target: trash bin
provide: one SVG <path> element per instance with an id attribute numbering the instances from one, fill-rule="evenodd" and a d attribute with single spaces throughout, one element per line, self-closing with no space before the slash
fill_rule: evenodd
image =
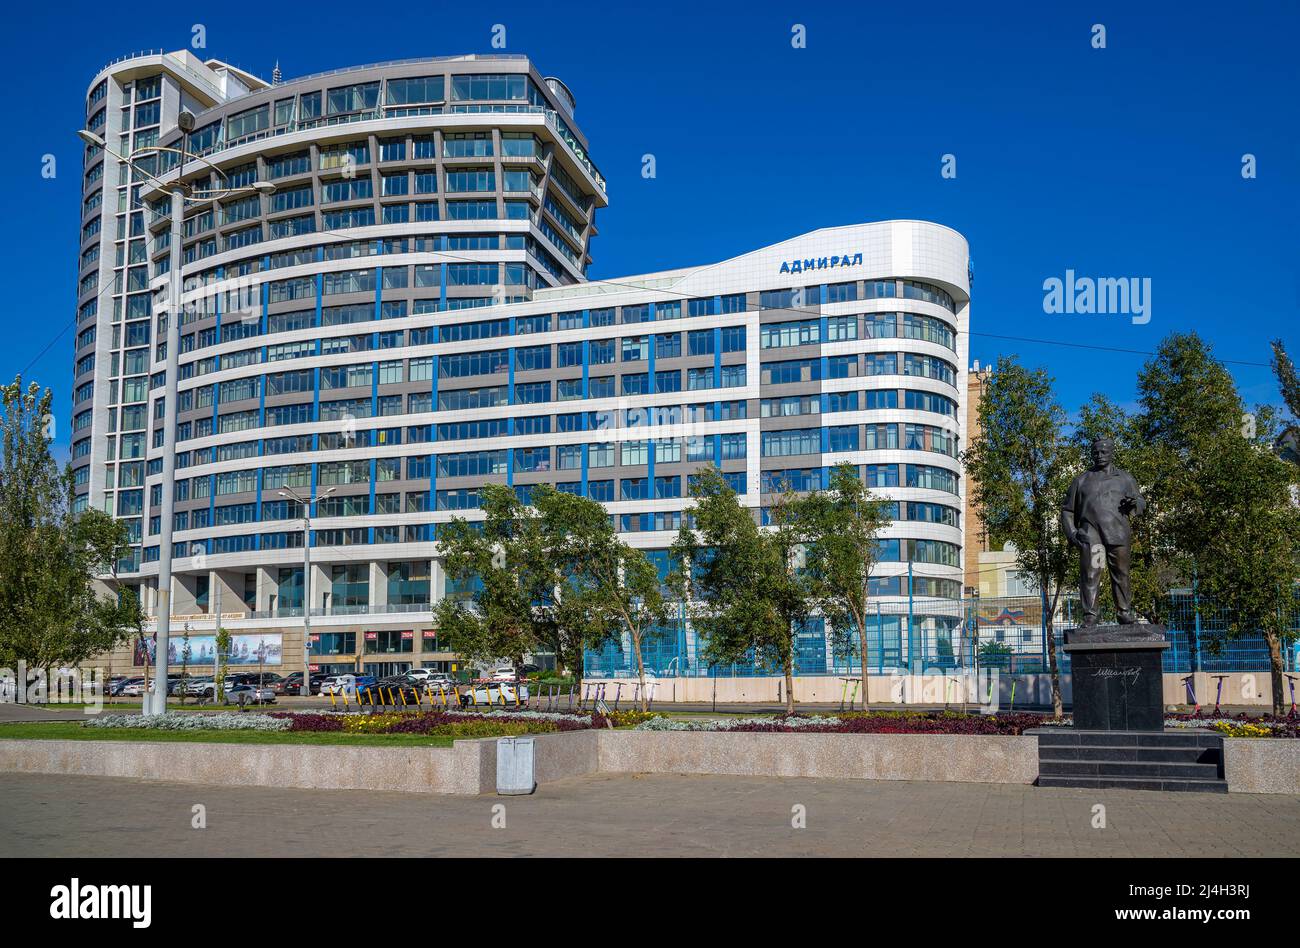
<path id="1" fill-rule="evenodd" d="M 505 737 L 497 740 L 497 756 L 496 775 L 498 795 L 527 795 L 533 793 L 536 787 L 534 776 L 534 739 L 530 737 Z"/>

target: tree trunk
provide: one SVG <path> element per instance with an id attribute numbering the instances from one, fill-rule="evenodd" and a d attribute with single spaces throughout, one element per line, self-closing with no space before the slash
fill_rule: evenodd
<path id="1" fill-rule="evenodd" d="M 1269 654 L 1271 678 L 1271 699 L 1273 715 L 1280 717 L 1283 713 L 1283 683 L 1285 670 L 1280 638 L 1276 632 L 1265 629 L 1264 634 Z"/>
<path id="2" fill-rule="evenodd" d="M 785 696 L 785 707 L 787 715 L 793 715 L 795 710 L 795 705 L 793 691 L 793 661 L 791 656 L 787 656 L 784 662 Z"/>
<path id="3" fill-rule="evenodd" d="M 640 639 L 639 635 L 633 634 L 631 638 L 635 656 L 639 683 L 639 703 L 641 712 L 649 711 L 646 689 L 646 685 L 643 660 Z"/>
<path id="4" fill-rule="evenodd" d="M 869 710 L 868 688 L 869 682 L 869 648 L 865 626 L 865 613 L 857 619 L 860 636 L 860 647 L 862 702 L 864 712 Z"/>
<path id="5" fill-rule="evenodd" d="M 1060 673 L 1056 649 L 1055 637 L 1051 619 L 1054 613 L 1056 600 L 1054 598 L 1052 606 L 1052 614 L 1044 615 L 1042 619 L 1049 660 L 1049 669 L 1051 681 L 1053 714 L 1053 719 L 1060 721 L 1063 717 L 1063 706 L 1060 683 Z M 1040 577 L 1040 589 L 1045 590 L 1049 588 L 1046 575 Z"/>

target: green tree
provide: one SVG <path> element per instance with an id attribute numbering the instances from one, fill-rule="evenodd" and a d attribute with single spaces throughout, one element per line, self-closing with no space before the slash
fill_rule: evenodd
<path id="1" fill-rule="evenodd" d="M 1077 562 L 1078 551 L 1058 529 L 1059 514 L 1069 482 L 1081 463 L 1064 430 L 1067 416 L 1053 395 L 1053 380 L 1043 369 L 1028 370 L 1013 357 L 1000 358 L 980 399 L 981 437 L 963 454 L 972 496 L 992 537 L 1016 544 L 1018 567 L 1032 578 L 1045 599 L 1043 621 L 1051 680 L 1054 716 L 1059 719 L 1062 715 L 1059 663 L 1051 626 L 1070 567 Z"/>
<path id="2" fill-rule="evenodd" d="M 621 641 L 625 634 L 630 644 L 640 685 L 639 699 L 642 710 L 648 710 L 643 648 L 649 638 L 668 621 L 670 611 L 656 568 L 642 551 L 631 547 L 619 538 L 604 507 L 593 500 L 547 488 L 532 496 L 548 536 L 548 545 L 559 564 L 563 580 L 556 601 L 556 628 L 566 630 L 565 645 L 577 652 L 573 662 L 579 682 L 582 674 L 582 651 L 612 638 Z"/>
<path id="3" fill-rule="evenodd" d="M 140 632 L 143 617 L 134 593 L 116 583 L 116 565 L 128 550 L 125 526 L 102 511 L 91 509 L 73 514 L 71 471 L 60 472 L 51 454 L 52 394 L 32 382 L 25 389 L 20 376 L 3 388 L 3 457 L 0 461 L 0 660 L 11 666 L 22 660 L 30 667 L 42 669 L 80 665 Z"/>
<path id="4" fill-rule="evenodd" d="M 1276 432 L 1274 413 L 1264 409 L 1249 417 L 1231 375 L 1196 333 L 1174 333 L 1165 339 L 1140 373 L 1137 433 L 1152 454 L 1152 465 L 1157 471 L 1147 502 L 1157 504 L 1161 514 L 1152 522 L 1158 545 L 1177 563 L 1185 563 L 1203 598 L 1223 612 L 1227 638 L 1262 633 L 1270 653 L 1274 710 L 1280 712 L 1284 670 L 1282 647 L 1291 639 L 1300 528 L 1293 499 L 1297 471 L 1271 451 L 1271 438 Z M 1285 359 L 1279 360 L 1279 379 L 1286 388 Z"/>
<path id="5" fill-rule="evenodd" d="M 439 629 L 445 632 L 454 650 L 477 662 L 509 657 L 518 669 L 526 654 L 544 650 L 555 654 L 560 671 L 572 674 L 580 688 L 585 648 L 597 646 L 626 622 L 613 611 L 618 580 L 595 575 L 591 557 L 614 537 L 608 514 L 598 503 L 561 492 L 547 484 L 534 485 L 527 505 L 508 485 L 487 485 L 478 492 L 485 517 L 479 525 L 457 518 L 440 530 L 439 539 L 448 576 L 464 583 L 477 579 L 482 585 L 466 599 L 443 597 L 436 610 Z"/>
<path id="6" fill-rule="evenodd" d="M 1300 374 L 1287 352 L 1282 341 L 1278 339 L 1272 342 L 1273 357 L 1272 361 L 1274 372 L 1278 380 L 1284 401 L 1293 419 L 1300 422 Z"/>
<path id="7" fill-rule="evenodd" d="M 227 658 L 229 654 L 232 642 L 230 631 L 221 625 L 220 615 L 218 616 L 215 643 L 216 653 L 214 657 L 214 701 L 223 701 L 225 696 L 224 683 Z M 309 682 L 309 672 L 304 671 L 308 676 Z"/>
<path id="8" fill-rule="evenodd" d="M 1300 376 L 1294 363 L 1290 358 L 1280 338 L 1272 343 L 1273 355 L 1273 366 L 1284 402 L 1291 416 L 1289 423 L 1285 425 L 1285 433 L 1291 444 L 1288 450 L 1283 444 L 1283 440 L 1280 436 L 1277 443 L 1281 452 L 1297 464 L 1300 464 Z"/>
<path id="9" fill-rule="evenodd" d="M 872 496 L 853 465 L 843 464 L 831 470 L 828 490 L 812 492 L 791 502 L 785 509 L 804 552 L 804 571 L 815 606 L 827 622 L 835 649 L 843 654 L 856 648 L 863 673 L 862 690 L 864 708 L 869 707 L 868 686 L 870 658 L 866 629 L 870 574 L 878 558 L 879 532 L 891 522 L 889 501 Z"/>
<path id="10" fill-rule="evenodd" d="M 559 670 L 570 674 L 581 691 L 586 648 L 597 647 L 615 632 L 615 623 L 602 587 L 585 559 L 592 551 L 587 544 L 599 543 L 603 531 L 613 534 L 608 512 L 595 501 L 557 490 L 550 485 L 540 484 L 532 487 L 531 500 L 537 537 L 532 544 L 536 572 L 546 585 L 538 589 L 535 613 L 539 620 L 538 633 L 543 645 L 556 655 Z"/>
<path id="11" fill-rule="evenodd" d="M 691 523 L 684 523 L 671 550 L 678 567 L 672 580 L 694 626 L 705 643 L 704 654 L 711 663 L 744 661 L 752 654 L 754 662 L 783 669 L 786 713 L 794 713 L 793 677 L 795 636 L 811 614 L 811 592 L 806 575 L 799 569 L 797 554 L 800 543 L 787 510 L 793 496 L 785 491 L 773 511 L 773 530 L 760 530 L 752 510 L 744 507 L 716 467 L 702 468 L 692 486 Z"/>
<path id="12" fill-rule="evenodd" d="M 191 630 L 188 621 L 184 627 L 180 652 L 181 663 L 180 676 L 180 684 L 178 688 L 179 705 L 184 706 L 187 693 L 186 687 L 188 676 L 188 664 L 192 657 Z"/>
<path id="13" fill-rule="evenodd" d="M 508 657 L 518 669 L 527 653 L 538 650 L 548 636 L 541 626 L 549 619 L 536 606 L 551 595 L 557 583 L 557 572 L 544 566 L 542 534 L 536 512 L 523 504 L 510 486 L 486 484 L 478 490 L 484 516 L 482 523 L 472 523 L 458 516 L 440 528 L 438 538 L 447 577 L 463 585 L 480 584 L 465 597 L 443 596 L 434 611 L 440 634 L 445 634 L 453 650 L 475 662 L 486 662 Z"/>
<path id="14" fill-rule="evenodd" d="M 1199 508 L 1213 512 L 1214 529 L 1205 531 L 1198 552 L 1198 579 L 1202 593 L 1224 612 L 1228 639 L 1261 632 L 1268 648 L 1271 674 L 1271 701 L 1273 714 L 1283 714 L 1284 648 L 1294 641 L 1300 559 L 1300 510 L 1294 499 L 1300 487 L 1300 468 L 1282 459 L 1271 449 L 1272 424 L 1259 427 L 1253 439 L 1228 430 L 1215 439 L 1213 460 L 1200 469 L 1196 495 Z"/>

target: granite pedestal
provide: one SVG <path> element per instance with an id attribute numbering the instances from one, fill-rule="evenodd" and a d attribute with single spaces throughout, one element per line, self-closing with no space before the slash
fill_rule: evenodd
<path id="1" fill-rule="evenodd" d="M 1164 626 L 1151 624 L 1084 627 L 1066 631 L 1064 650 L 1071 658 L 1074 725 L 1076 729 L 1107 731 L 1162 731 L 1164 719 L 1162 653 L 1170 644 L 1164 639 Z"/>
<path id="2" fill-rule="evenodd" d="M 1073 727 L 1047 727 L 1029 732 L 1039 740 L 1039 786 L 1168 790 L 1227 793 L 1223 770 L 1222 736 L 1198 731 L 1164 732 L 1162 653 L 1167 646 L 1162 625 L 1130 625 L 1089 627 L 1066 631 L 1065 651 L 1071 656 L 1073 697 Z"/>

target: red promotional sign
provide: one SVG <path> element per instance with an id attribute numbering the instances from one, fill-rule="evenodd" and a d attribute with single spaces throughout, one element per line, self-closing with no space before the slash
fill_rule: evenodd
<path id="1" fill-rule="evenodd" d="M 366 641 L 377 641 L 377 632 L 366 632 L 364 635 Z"/>
<path id="2" fill-rule="evenodd" d="M 400 633 L 402 640 L 413 639 L 414 635 L 412 631 L 404 631 Z"/>

